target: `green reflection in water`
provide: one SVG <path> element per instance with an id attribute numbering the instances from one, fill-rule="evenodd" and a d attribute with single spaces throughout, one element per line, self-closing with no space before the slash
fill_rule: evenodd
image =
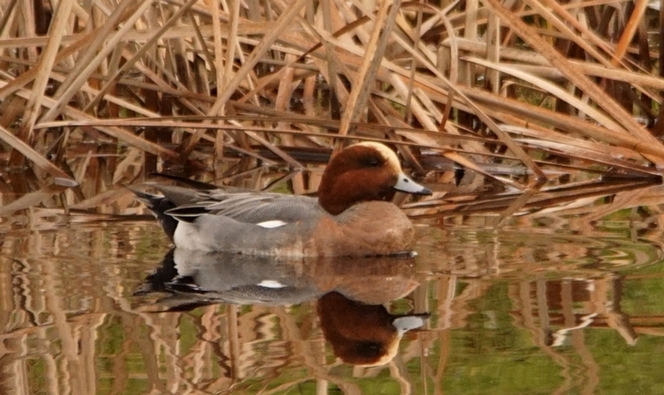
<path id="1" fill-rule="evenodd" d="M 0 276 L 3 305 L 0 313 L 6 350 L 0 358 L 0 369 L 4 372 L 0 392 L 46 393 L 49 388 L 58 393 L 194 393 L 273 394 L 358 393 L 413 394 L 442 392 L 447 394 L 662 393 L 664 379 L 660 374 L 664 361 L 664 268 L 657 234 L 643 232 L 638 240 L 624 237 L 628 232 L 597 230 L 598 234 L 581 235 L 562 232 L 535 236 L 513 231 L 462 230 L 447 231 L 433 230 L 429 238 L 425 237 L 413 272 L 420 289 L 406 297 L 387 304 L 392 312 L 406 313 L 414 307 L 433 314 L 424 330 L 405 334 L 394 361 L 379 367 L 355 367 L 339 362 L 322 336 L 314 300 L 293 306 L 231 306 L 224 303 L 182 312 L 150 312 L 157 297 L 140 298 L 132 295 L 147 275 L 157 267 L 165 251 L 158 228 L 150 222 L 27 234 L 8 235 L 4 240 Z"/>

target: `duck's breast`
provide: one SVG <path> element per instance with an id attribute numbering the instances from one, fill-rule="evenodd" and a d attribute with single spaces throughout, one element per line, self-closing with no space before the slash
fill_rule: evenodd
<path id="1" fill-rule="evenodd" d="M 387 202 L 365 202 L 353 206 L 338 216 L 325 216 L 321 218 L 314 231 L 313 237 L 316 254 L 320 256 L 361 256 L 390 255 L 411 252 L 414 244 L 414 228 L 407 216 L 394 204 Z"/>

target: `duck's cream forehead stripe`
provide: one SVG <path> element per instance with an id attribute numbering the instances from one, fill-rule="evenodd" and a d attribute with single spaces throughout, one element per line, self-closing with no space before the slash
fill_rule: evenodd
<path id="1" fill-rule="evenodd" d="M 388 165 L 394 169 L 396 173 L 401 173 L 401 166 L 398 158 L 396 154 L 391 149 L 384 145 L 380 143 L 372 142 L 362 142 L 355 145 L 362 146 L 372 148 L 378 151 L 388 164 Z"/>

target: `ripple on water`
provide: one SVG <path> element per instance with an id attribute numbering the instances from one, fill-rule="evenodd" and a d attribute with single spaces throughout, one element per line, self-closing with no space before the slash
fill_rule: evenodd
<path id="1" fill-rule="evenodd" d="M 431 316 L 422 330 L 407 332 L 397 345 L 397 356 L 385 365 L 359 367 L 343 363 L 323 335 L 316 300 L 305 299 L 293 305 L 253 304 L 237 299 L 235 304 L 222 301 L 219 293 L 239 270 L 209 272 L 196 269 L 206 279 L 220 284 L 215 296 L 198 288 L 199 307 L 169 311 L 144 309 L 167 296 L 162 292 L 150 297 L 133 295 L 160 265 L 168 250 L 168 241 L 153 221 L 84 223 L 38 230 L 12 229 L 4 231 L 0 253 L 0 322 L 5 350 L 0 360 L 0 370 L 15 372 L 0 381 L 0 393 L 22 392 L 26 383 L 61 393 L 221 392 L 258 393 L 262 391 L 315 393 L 341 391 L 359 393 L 402 392 L 493 393 L 627 392 L 635 387 L 623 377 L 639 377 L 638 389 L 661 388 L 664 341 L 664 270 L 659 233 L 646 227 L 633 232 L 619 222 L 597 224 L 587 230 L 510 227 L 497 230 L 475 227 L 419 228 L 418 256 L 412 261 L 354 268 L 342 265 L 322 266 L 305 281 L 313 285 L 312 295 L 332 288 L 370 303 L 388 307 L 390 313 L 428 312 Z M 311 268 L 295 267 L 280 272 L 299 278 Z M 349 321 L 335 331 L 359 327 Z M 348 314 L 335 322 L 358 319 Z M 184 279 L 175 277 L 171 281 L 182 286 Z M 288 280 L 272 281 L 271 288 Z M 341 337 L 354 336 L 356 329 Z"/>

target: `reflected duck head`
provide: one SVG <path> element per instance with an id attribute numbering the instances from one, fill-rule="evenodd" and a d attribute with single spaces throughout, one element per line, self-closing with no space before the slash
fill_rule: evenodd
<path id="1" fill-rule="evenodd" d="M 318 300 L 317 309 L 324 337 L 331 344 L 334 354 L 346 363 L 362 366 L 374 366 L 386 364 L 394 358 L 397 352 L 400 341 L 407 331 L 421 327 L 429 316 L 425 314 L 399 315 L 391 315 L 383 305 L 367 305 L 349 299 L 337 292 L 332 292 L 325 295 Z"/>

